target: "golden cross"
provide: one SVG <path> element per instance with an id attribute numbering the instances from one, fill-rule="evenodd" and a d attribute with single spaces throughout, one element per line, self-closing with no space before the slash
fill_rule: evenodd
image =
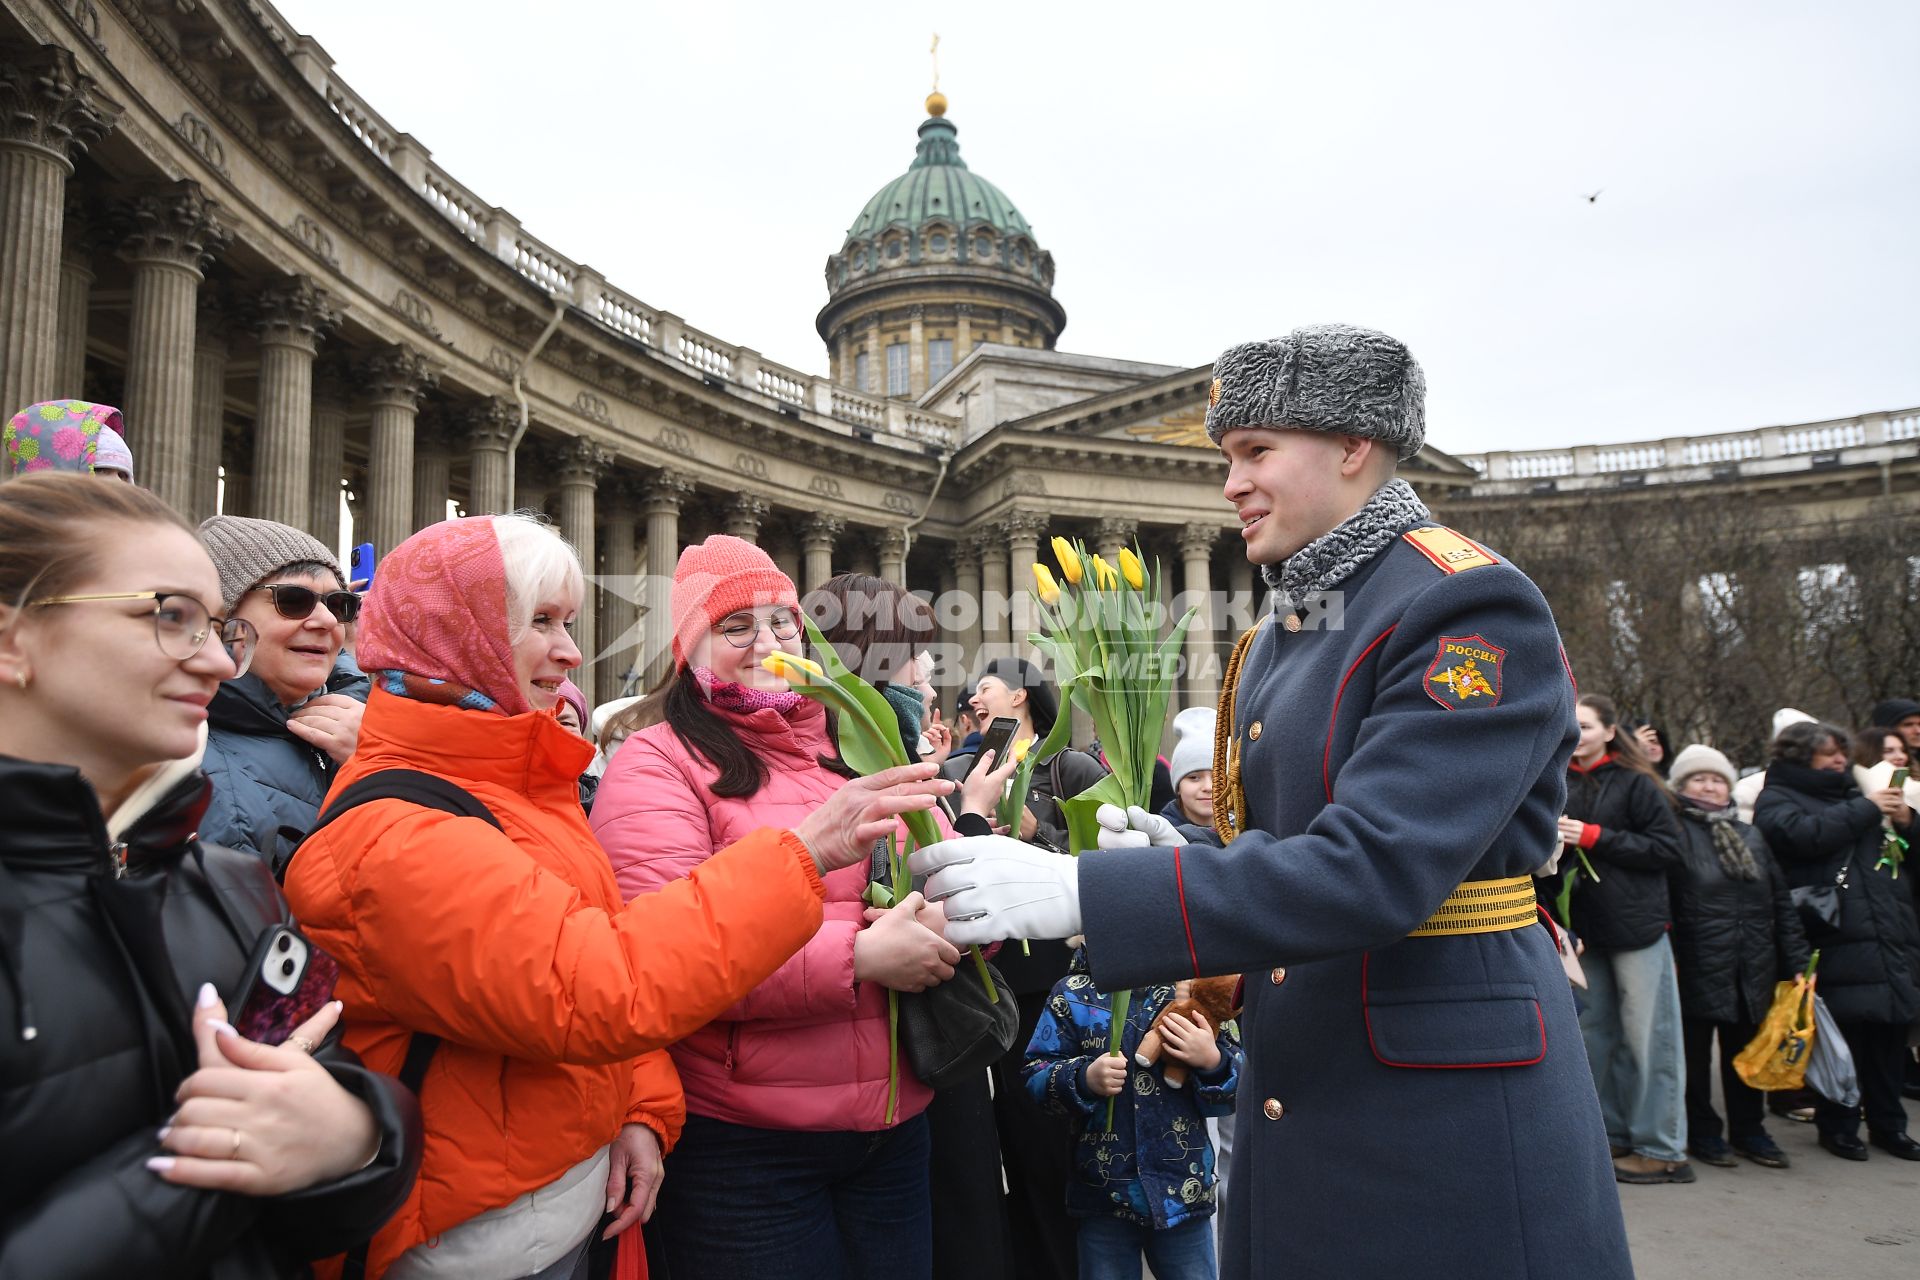
<path id="1" fill-rule="evenodd" d="M 938 92 L 939 86 L 939 73 L 938 50 L 940 39 L 939 34 L 933 33 L 930 53 L 932 58 L 933 76 L 933 91 Z"/>

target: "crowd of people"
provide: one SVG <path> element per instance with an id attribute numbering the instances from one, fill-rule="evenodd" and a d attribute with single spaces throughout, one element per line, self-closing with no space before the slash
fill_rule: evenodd
<path id="1" fill-rule="evenodd" d="M 1777 714 L 1766 766 L 1743 777 L 1724 753 L 1702 743 L 1672 753 L 1652 725 L 1623 723 L 1609 698 L 1591 693 L 1581 698 L 1560 855 L 1543 872 L 1543 897 L 1560 903 L 1559 920 L 1570 936 L 1581 1021 L 1619 1182 L 1680 1183 L 1695 1180 L 1689 1157 L 1726 1168 L 1742 1157 L 1764 1167 L 1787 1168 L 1790 1159 L 1764 1127 L 1768 1112 L 1817 1125 L 1819 1145 L 1841 1159 L 1865 1161 L 1869 1143 L 1902 1160 L 1920 1160 L 1920 1145 L 1910 1135 L 1901 1096 L 1920 1097 L 1920 1065 L 1911 1046 L 1920 1030 L 1920 878 L 1899 875 L 1908 842 L 1919 836 L 1920 784 L 1908 778 L 1909 761 L 1920 755 L 1920 702 L 1891 698 L 1872 708 L 1872 727 L 1855 733 L 1787 707 Z M 1740 1079 L 1734 1059 L 1755 1038 L 1782 982 L 1810 981 L 1828 1007 L 1857 1072 L 1862 1102 L 1850 1107 L 1812 1093 L 1763 1095 Z M 1725 1120 L 1712 1104 L 1716 1042 Z"/>
<path id="2" fill-rule="evenodd" d="M 1066 711 L 1044 670 L 1016 657 L 985 664 L 955 702 L 941 706 L 922 656 L 936 625 L 926 603 L 894 582 L 846 573 L 805 597 L 760 547 L 720 534 L 683 550 L 673 583 L 671 671 L 646 696 L 595 709 L 571 678 L 583 661 L 570 633 L 587 591 L 577 554 L 538 516 L 448 519 L 392 548 L 364 594 L 319 539 L 275 521 L 220 515 L 196 528 L 139 486 L 117 411 L 72 400 L 15 416 L 0 499 L 0 1011 L 1 1146 L 0 1273 L 569 1279 L 649 1267 L 655 1277 L 1138 1277 L 1143 1257 L 1162 1280 L 1215 1275 L 1214 1217 L 1231 1181 L 1233 1120 L 1245 1056 L 1232 1018 L 1202 1016 L 1183 983 L 1136 988 L 1124 1015 L 1091 978 L 1083 939 L 1004 944 L 989 955 L 1020 1016 L 995 1060 L 935 1090 L 900 1061 L 898 997 L 928 993 L 971 967 L 938 901 L 874 902 L 888 840 L 926 811 L 943 836 L 998 834 L 1064 852 L 1071 841 L 1061 804 L 1107 774 L 1098 743 L 1039 759 L 1010 822 L 1001 817 L 1020 742 L 1038 744 Z M 1774 996 L 1821 949 L 1816 981 L 1857 1065 L 1863 1104 L 1777 1095 L 1776 1112 L 1812 1121 L 1835 1156 L 1866 1160 L 1866 1143 L 1917 1160 L 1900 1095 L 1920 1096 L 1910 1038 L 1920 1016 L 1919 874 L 1898 875 L 1920 796 L 1903 771 L 1920 751 L 1920 702 L 1887 701 L 1862 733 L 1784 712 L 1758 783 L 1704 743 L 1679 750 L 1593 693 L 1581 698 L 1558 855 L 1537 874 L 1560 927 L 1618 1180 L 1691 1182 L 1691 1162 L 1789 1164 L 1766 1130 L 1767 1102 L 1731 1070 Z M 804 660 L 809 616 L 841 659 L 880 689 L 909 764 L 862 777 L 839 757 L 834 713 L 789 686 L 777 655 Z M 1157 844 L 1221 843 L 1214 816 L 1215 708 L 1177 713 L 1151 808 Z M 291 936 L 308 966 L 293 991 L 262 992 Z M 1830 919 L 1793 893 L 1836 887 Z M 993 722 L 1012 721 L 1006 749 L 982 749 Z M 1725 1121 L 1712 1105 L 1716 1042 Z"/>

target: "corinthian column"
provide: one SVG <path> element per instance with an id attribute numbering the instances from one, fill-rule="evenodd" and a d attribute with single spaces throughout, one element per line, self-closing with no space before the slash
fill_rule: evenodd
<path id="1" fill-rule="evenodd" d="M 469 514 L 504 514 L 508 509 L 508 473 L 509 451 L 519 421 L 517 405 L 504 399 L 495 397 L 484 400 L 469 408 L 466 420 L 470 467 Z"/>
<path id="2" fill-rule="evenodd" d="M 597 661 L 595 617 L 598 595 L 597 583 L 598 567 L 595 544 L 595 502 L 597 482 L 610 466 L 614 456 L 584 435 L 565 442 L 555 460 L 559 481 L 560 531 L 575 548 L 587 579 L 587 588 L 573 634 L 586 665 Z M 579 682 L 584 689 L 594 688 L 584 671 Z"/>
<path id="3" fill-rule="evenodd" d="M 963 537 L 955 543 L 952 559 L 955 576 L 955 594 L 959 599 L 949 602 L 949 607 L 956 611 L 961 624 L 957 638 L 963 650 L 962 660 L 967 679 L 971 677 L 978 659 L 982 636 L 982 621 L 980 612 L 981 582 L 981 558 L 975 538 Z"/>
<path id="4" fill-rule="evenodd" d="M 230 316 L 224 306 L 207 290 L 201 289 L 195 323 L 192 418 L 189 475 L 189 497 L 183 512 L 196 522 L 216 514 L 219 503 L 220 473 L 225 432 L 225 387 L 229 353 Z"/>
<path id="5" fill-rule="evenodd" d="M 650 689 L 672 667 L 671 647 L 673 634 L 670 611 L 670 591 L 680 549 L 678 524 L 681 507 L 695 489 L 693 477 L 664 469 L 645 481 L 642 504 L 646 519 L 647 543 L 647 576 L 644 623 L 643 684 Z"/>
<path id="6" fill-rule="evenodd" d="M 908 545 L 907 533 L 902 529 L 888 528 L 880 531 L 876 539 L 878 558 L 878 577 L 901 587 L 906 587 L 905 563 Z"/>
<path id="7" fill-rule="evenodd" d="M 313 501 L 312 466 L 313 365 L 321 336 L 338 321 L 338 313 L 325 291 L 303 274 L 270 285 L 257 301 L 254 316 L 260 351 L 259 389 L 256 431 L 256 507 L 260 515 L 304 530 L 311 526 Z"/>
<path id="8" fill-rule="evenodd" d="M 1039 541 L 1050 523 L 1045 513 L 1032 511 L 1013 511 L 1002 524 L 1006 537 L 1011 642 L 1015 655 L 1025 651 L 1033 625 L 1031 603 L 1032 565 L 1037 561 Z"/>
<path id="9" fill-rule="evenodd" d="M 339 543 L 342 483 L 345 475 L 344 452 L 347 408 L 344 378 L 337 358 L 316 364 L 313 375 L 314 384 L 311 419 L 312 463 L 309 478 L 310 532 L 329 548 Z"/>
<path id="10" fill-rule="evenodd" d="M 640 497 L 630 479 L 615 477 L 601 482 L 596 493 L 607 501 L 600 504 L 604 537 L 600 550 L 602 571 L 603 660 L 597 665 L 594 698 L 596 703 L 623 696 L 634 661 L 638 600 L 636 554 L 637 542 L 635 513 Z"/>
<path id="11" fill-rule="evenodd" d="M 65 189 L 73 168 L 71 157 L 105 134 L 119 116 L 119 108 L 100 95 L 94 81 L 79 73 L 72 54 L 56 46 L 0 46 L 0 403 L 8 414 L 35 401 L 79 394 L 79 387 L 58 387 L 60 262 Z"/>
<path id="12" fill-rule="evenodd" d="M 412 532 L 413 452 L 415 422 L 421 397 L 437 376 L 423 355 L 405 344 L 393 344 L 375 352 L 361 366 L 361 380 L 370 402 L 368 528 L 378 556 L 386 555 Z"/>
<path id="13" fill-rule="evenodd" d="M 770 512 L 770 502 L 754 494 L 742 492 L 734 496 L 728 503 L 725 509 L 723 529 L 726 534 L 757 544 L 760 527 Z"/>
<path id="14" fill-rule="evenodd" d="M 62 396 L 78 398 L 82 395 L 91 288 L 95 277 L 91 259 L 95 239 L 91 220 L 83 202 L 77 199 L 75 192 L 68 191 L 60 265 L 57 329 L 58 361 L 55 382 Z"/>
<path id="15" fill-rule="evenodd" d="M 452 490 L 452 464 L 456 438 L 443 419 L 435 415 L 420 417 L 416 422 L 414 438 L 414 483 L 412 525 L 416 530 L 447 520 L 447 509 Z"/>
<path id="16" fill-rule="evenodd" d="M 829 515 L 817 514 L 806 519 L 801 525 L 804 571 L 803 592 L 811 592 L 817 589 L 833 576 L 832 559 L 835 541 L 845 531 L 846 521 Z"/>
<path id="17" fill-rule="evenodd" d="M 122 240 L 118 252 L 134 269 L 123 409 L 139 474 L 146 485 L 175 508 L 186 509 L 193 500 L 193 398 L 196 301 L 204 264 L 227 239 L 212 205 L 195 182 L 183 182 L 133 199 L 121 209 Z"/>
<path id="18" fill-rule="evenodd" d="M 1196 523 L 1184 526 L 1179 533 L 1178 544 L 1184 568 L 1184 591 L 1197 611 L 1186 634 L 1185 645 L 1187 705 L 1212 706 L 1216 703 L 1219 685 L 1218 657 L 1211 602 L 1210 559 L 1221 532 L 1219 525 Z"/>
<path id="19" fill-rule="evenodd" d="M 1008 566 L 1009 562 L 998 529 L 991 526 L 976 537 L 975 548 L 980 560 L 982 609 L 981 632 L 983 645 L 995 659 L 1008 654 L 1010 612 Z M 975 662 L 977 668 L 982 656 L 976 653 Z"/>

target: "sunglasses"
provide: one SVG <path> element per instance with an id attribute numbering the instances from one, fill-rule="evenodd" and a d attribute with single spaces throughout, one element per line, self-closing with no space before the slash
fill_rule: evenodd
<path id="1" fill-rule="evenodd" d="M 299 621 L 308 618 L 313 612 L 317 604 L 323 603 L 336 620 L 342 623 L 354 623 L 360 610 L 361 597 L 350 591 L 340 590 L 321 593 L 305 586 L 294 584 L 268 584 L 252 590 L 271 592 L 276 612 L 287 620 Z"/>

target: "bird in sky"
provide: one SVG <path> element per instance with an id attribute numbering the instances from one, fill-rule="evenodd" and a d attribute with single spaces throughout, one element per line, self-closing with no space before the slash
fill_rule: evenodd
<path id="1" fill-rule="evenodd" d="M 1583 197 L 1589 204 L 1594 204 L 1604 189 L 1598 189 L 1592 193 L 1588 194 Z"/>

